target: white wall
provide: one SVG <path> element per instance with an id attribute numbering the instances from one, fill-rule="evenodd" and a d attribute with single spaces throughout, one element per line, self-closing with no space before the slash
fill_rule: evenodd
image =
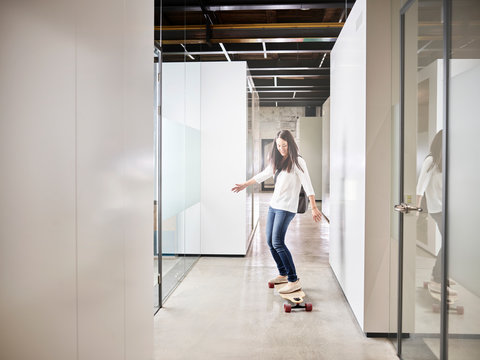
<path id="1" fill-rule="evenodd" d="M 201 134 L 202 138 L 201 155 L 202 160 L 201 179 L 201 220 L 202 254 L 233 254 L 244 255 L 246 251 L 246 193 L 242 192 L 237 194 L 231 192 L 231 188 L 237 183 L 244 181 L 246 172 L 247 140 L 247 103 L 246 62 L 209 62 L 202 63 L 201 70 Z"/>
<path id="2" fill-rule="evenodd" d="M 330 211 L 330 263 L 360 325 L 363 330 L 364 316 L 364 275 L 365 265 L 364 261 L 365 243 L 365 159 L 366 103 L 366 0 L 359 0 L 355 4 L 331 53 L 331 116 L 330 127 L 331 155 L 330 162 L 331 166 L 330 181 L 331 196 Z"/>
<path id="3" fill-rule="evenodd" d="M 480 263 L 478 259 L 480 252 L 480 245 L 478 239 L 478 205 L 480 201 L 480 193 L 478 186 L 480 179 L 480 171 L 474 156 L 479 153 L 480 144 L 478 140 L 480 132 L 480 126 L 477 120 L 478 114 L 477 110 L 480 93 L 479 89 L 480 73 L 480 59 L 455 59 L 451 61 L 449 130 L 449 134 L 448 207 L 449 271 L 449 275 L 465 288 L 477 296 L 480 296 L 480 282 L 478 276 L 480 272 Z"/>
<path id="4" fill-rule="evenodd" d="M 315 200 L 322 200 L 322 117 L 299 117 L 297 121 L 297 141 L 301 155 L 305 160 L 308 166 L 308 170 L 315 193 Z"/>
<path id="5" fill-rule="evenodd" d="M 173 144 L 162 146 L 171 153 L 163 153 L 165 172 L 179 175 L 164 177 L 163 188 L 173 193 L 165 193 L 171 198 L 164 204 L 164 220 L 179 215 L 176 223 L 178 231 L 177 243 L 171 247 L 174 252 L 197 254 L 227 254 L 242 255 L 246 253 L 247 237 L 246 209 L 247 203 L 245 191 L 237 194 L 231 192 L 231 188 L 238 182 L 244 181 L 247 168 L 247 71 L 245 62 L 207 62 L 203 63 L 163 63 L 162 68 L 162 106 L 164 126 L 168 124 L 179 127 L 174 139 L 165 138 Z M 200 132 L 200 140 L 198 158 L 191 162 L 185 161 L 185 152 L 189 145 L 188 140 L 183 144 L 184 132 L 191 130 Z M 189 189 L 198 185 L 200 182 L 200 196 L 197 203 L 189 203 L 189 193 Z M 187 172 L 194 167 L 198 167 L 199 178 L 192 179 Z M 177 136 L 182 143 L 177 145 Z M 187 155 L 195 152 L 190 150 Z"/>
<path id="6" fill-rule="evenodd" d="M 390 3 L 379 0 L 359 0 L 355 4 L 341 33 L 332 51 L 331 73 L 330 170 L 330 263 L 360 325 L 364 332 L 387 332 L 389 320 L 389 289 L 390 191 L 390 93 L 391 89 L 390 22 Z"/>
<path id="7" fill-rule="evenodd" d="M 0 358 L 5 359 L 149 359 L 152 352 L 152 316 L 153 150 L 152 32 L 154 11 L 149 1 L 100 1 L 68 2 L 57 0 L 43 1 L 1 1 L 0 6 L 0 44 L 3 52 L 0 61 L 0 155 L 2 170 L 0 185 L 2 199 L 0 237 Z"/>
<path id="8" fill-rule="evenodd" d="M 381 0 L 367 0 L 366 25 L 367 23 L 366 46 L 366 131 L 365 154 L 365 259 L 364 332 L 387 332 L 389 327 L 390 220 L 392 209 L 390 196 L 391 190 L 391 86 L 391 33 L 390 2 Z"/>
<path id="9" fill-rule="evenodd" d="M 324 215 L 328 218 L 330 217 L 330 96 L 322 106 L 322 203 L 321 210 Z"/>

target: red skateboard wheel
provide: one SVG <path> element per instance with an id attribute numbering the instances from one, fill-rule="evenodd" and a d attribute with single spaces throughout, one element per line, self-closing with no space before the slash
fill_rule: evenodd
<path id="1" fill-rule="evenodd" d="M 270 288 L 274 288 L 274 283 L 270 282 L 268 284 L 269 289 Z"/>
<path id="2" fill-rule="evenodd" d="M 291 305 L 289 304 L 284 304 L 284 308 L 285 312 L 290 313 L 291 311 Z"/>
<path id="3" fill-rule="evenodd" d="M 306 311 L 312 311 L 313 307 L 311 303 L 306 303 L 305 306 Z"/>

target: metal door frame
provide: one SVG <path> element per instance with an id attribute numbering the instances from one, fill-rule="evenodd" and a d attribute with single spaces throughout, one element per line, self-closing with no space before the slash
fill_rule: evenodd
<path id="1" fill-rule="evenodd" d="M 442 246 L 443 250 L 442 263 L 441 309 L 440 340 L 440 360 L 448 360 L 448 314 L 447 297 L 448 265 L 448 225 L 448 139 L 449 105 L 450 60 L 451 52 L 451 15 L 452 11 L 451 6 L 452 0 L 443 0 L 442 3 L 443 10 L 442 14 L 443 18 L 443 71 L 444 75 L 443 88 L 443 132 L 442 165 L 443 171 L 442 175 L 443 181 L 442 207 L 443 227 L 443 233 Z M 405 38 L 404 34 L 405 30 L 405 17 L 407 10 L 418 0 L 408 0 L 403 6 L 400 11 L 400 131 L 399 186 L 399 201 L 404 203 L 404 130 L 405 126 L 404 110 L 405 100 L 404 96 L 405 86 Z M 403 235 L 404 215 L 401 211 L 399 214 L 398 253 L 398 297 L 397 320 L 397 354 L 402 360 L 403 311 L 403 256 L 404 246 Z"/>

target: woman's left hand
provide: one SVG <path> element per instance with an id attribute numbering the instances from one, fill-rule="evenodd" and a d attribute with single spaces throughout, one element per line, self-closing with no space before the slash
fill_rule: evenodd
<path id="1" fill-rule="evenodd" d="M 322 215 L 318 208 L 314 207 L 316 208 L 312 208 L 312 217 L 315 222 L 317 222 L 321 221 Z"/>

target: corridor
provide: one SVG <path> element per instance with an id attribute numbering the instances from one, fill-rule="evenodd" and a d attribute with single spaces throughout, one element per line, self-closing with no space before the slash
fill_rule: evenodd
<path id="1" fill-rule="evenodd" d="M 328 260 L 328 236 L 329 226 L 326 220 L 317 225 L 311 220 L 310 211 L 294 218 L 287 233 L 287 244 L 291 251 L 309 302 L 313 304 L 313 312 L 298 311 L 288 314 L 283 311 L 283 300 L 267 286 L 267 280 L 276 275 L 276 268 L 265 241 L 265 215 L 268 208 L 267 202 L 271 194 L 260 194 L 261 202 L 260 221 L 249 251 L 246 257 L 202 257 L 169 298 L 154 319 L 154 359 L 327 359 L 384 360 L 397 359 L 393 346 L 388 340 L 367 338 L 361 331 L 330 268 Z"/>

